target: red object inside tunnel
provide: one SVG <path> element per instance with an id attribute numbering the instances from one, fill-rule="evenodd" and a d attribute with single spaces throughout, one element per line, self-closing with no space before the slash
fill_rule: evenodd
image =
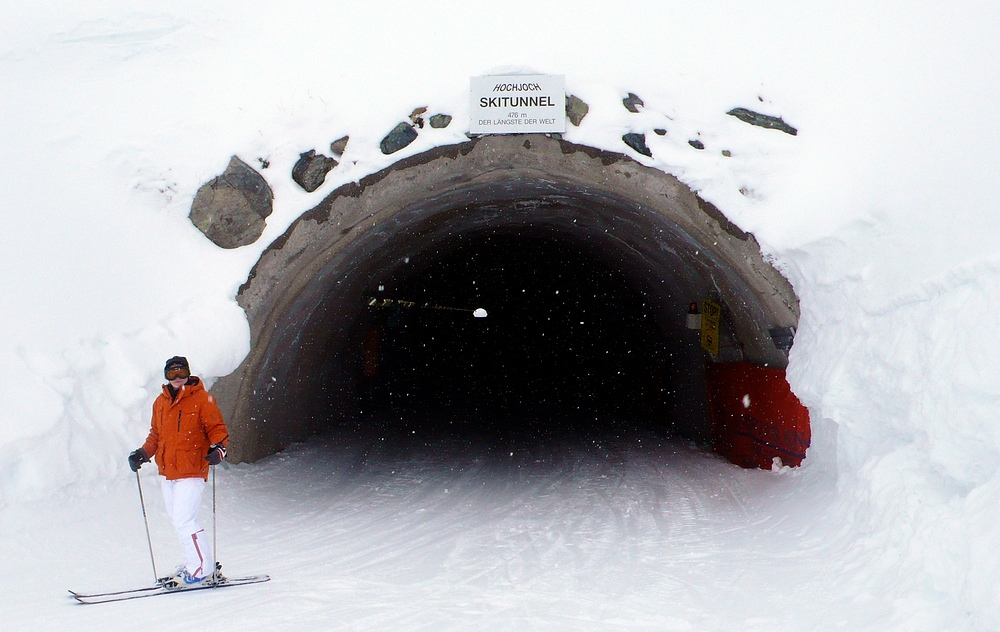
<path id="1" fill-rule="evenodd" d="M 792 392 L 786 379 L 784 370 L 760 367 L 744 362 L 709 365 L 707 372 L 713 450 L 741 467 L 771 469 L 774 457 L 779 457 L 784 465 L 799 466 L 805 457 L 811 436 L 808 410 Z"/>

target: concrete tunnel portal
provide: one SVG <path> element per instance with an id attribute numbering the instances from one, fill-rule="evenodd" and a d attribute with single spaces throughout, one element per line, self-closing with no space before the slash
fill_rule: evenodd
<path id="1" fill-rule="evenodd" d="M 653 428 L 708 444 L 712 439 L 705 370 L 712 364 L 741 361 L 783 370 L 788 356 L 768 332 L 797 326 L 799 304 L 789 283 L 764 259 L 755 240 L 674 177 L 618 154 L 539 135 L 484 136 L 407 158 L 358 182 L 341 187 L 299 218 L 262 255 L 237 296 L 251 323 L 251 350 L 240 366 L 213 387 L 230 427 L 232 459 L 252 462 L 344 421 L 372 416 L 382 423 L 420 423 L 423 431 L 460 418 L 473 434 L 478 423 L 517 429 L 558 426 L 576 432 L 615 422 L 623 428 Z M 719 355 L 709 355 L 685 323 L 689 304 L 706 297 L 722 305 Z M 473 308 L 487 309 L 487 318 L 472 318 Z"/>

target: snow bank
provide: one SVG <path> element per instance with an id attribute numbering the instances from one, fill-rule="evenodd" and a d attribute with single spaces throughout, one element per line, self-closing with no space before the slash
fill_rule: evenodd
<path id="1" fill-rule="evenodd" d="M 152 358 L 169 357 L 174 349 L 198 349 L 194 370 L 212 380 L 233 370 L 249 350 L 249 331 L 244 312 L 231 300 L 209 297 L 177 307 L 173 313 L 139 330 L 82 341 L 55 355 L 22 350 L 19 359 L 26 367 L 28 389 L 20 390 L 13 406 L 3 408 L 3 441 L 0 445 L 0 503 L 43 496 L 70 482 L 97 482 L 122 474 L 122 456 L 140 445 L 149 429 L 151 405 L 163 382 L 162 367 Z"/>
<path id="2" fill-rule="evenodd" d="M 567 90 L 590 103 L 591 113 L 567 139 L 620 152 L 623 132 L 645 131 L 654 159 L 635 158 L 681 177 L 756 237 L 800 293 L 802 316 L 788 377 L 819 424 L 836 428 L 836 452 L 839 518 L 857 533 L 857 547 L 883 547 L 881 576 L 893 579 L 903 608 L 911 599 L 974 614 L 967 624 L 989 627 L 999 621 L 997 502 L 1000 273 L 996 147 L 1000 146 L 1000 123 L 993 113 L 999 90 L 1000 45 L 993 34 L 1000 12 L 990 3 L 808 7 L 792 2 L 755 6 L 646 3 L 597 10 L 574 3 L 426 3 L 405 10 L 383 3 L 330 3 L 296 13 L 270 4 L 109 2 L 80 5 L 58 1 L 0 9 L 0 145 L 6 183 L 0 191 L 0 263 L 3 301 L 0 322 L 0 506 L 48 494 L 72 481 L 96 482 L 125 473 L 124 455 L 141 441 L 164 357 L 183 353 L 209 381 L 234 369 L 248 349 L 247 323 L 232 298 L 262 249 L 297 216 L 338 185 L 361 177 L 407 155 L 464 139 L 468 77 L 511 65 L 567 75 Z M 213 247 L 185 218 L 197 186 L 221 172 L 233 152 L 255 167 L 264 158 L 277 205 L 260 242 L 228 253 Z M 346 135 L 352 137 L 342 164 L 314 195 L 298 190 L 288 175 L 299 153 Z M 455 115 L 450 129 L 422 131 L 416 143 L 391 158 L 378 153 L 378 140 L 418 105 Z M 796 137 L 745 125 L 724 113 L 738 105 L 781 116 L 801 130 Z M 647 106 L 636 116 L 620 107 L 628 90 L 640 94 Z M 696 137 L 707 149 L 698 152 L 686 142 Z"/>

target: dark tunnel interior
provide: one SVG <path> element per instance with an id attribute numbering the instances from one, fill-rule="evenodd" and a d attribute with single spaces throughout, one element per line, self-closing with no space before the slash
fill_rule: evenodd
<path id="1" fill-rule="evenodd" d="M 686 365 L 704 362 L 695 336 L 675 326 L 683 317 L 680 305 L 666 311 L 661 299 L 620 253 L 564 229 L 522 225 L 491 227 L 472 233 L 457 233 L 414 257 L 406 257 L 387 275 L 374 277 L 340 357 L 355 358 L 346 370 L 357 378 L 350 416 L 377 420 L 381 431 L 419 428 L 422 435 L 464 429 L 474 435 L 536 442 L 561 433 L 623 436 L 637 431 L 706 441 L 706 420 L 703 367 Z M 487 317 L 473 317 L 476 308 L 485 309 Z"/>
<path id="2" fill-rule="evenodd" d="M 385 299 L 367 308 L 362 345 L 364 386 L 359 391 L 361 411 L 507 418 L 508 422 L 544 419 L 550 423 L 621 419 L 662 422 L 658 404 L 666 387 L 657 382 L 657 361 L 663 362 L 659 331 L 650 301 L 623 273 L 551 236 L 547 237 L 496 231 L 461 239 L 442 256 L 415 270 L 405 268 L 373 289 L 372 298 Z M 484 318 L 472 317 L 475 307 L 487 310 Z"/>

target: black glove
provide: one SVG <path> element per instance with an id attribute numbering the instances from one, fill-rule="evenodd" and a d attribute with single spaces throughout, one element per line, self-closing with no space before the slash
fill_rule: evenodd
<path id="1" fill-rule="evenodd" d="M 128 455 L 128 462 L 131 469 L 134 472 L 138 471 L 141 467 L 142 464 L 151 461 L 148 455 L 142 448 L 138 448 Z"/>
<path id="2" fill-rule="evenodd" d="M 212 444 L 209 449 L 209 451 L 205 458 L 209 463 L 211 465 L 219 465 L 225 457 L 226 453 L 225 447 L 221 444 Z"/>

